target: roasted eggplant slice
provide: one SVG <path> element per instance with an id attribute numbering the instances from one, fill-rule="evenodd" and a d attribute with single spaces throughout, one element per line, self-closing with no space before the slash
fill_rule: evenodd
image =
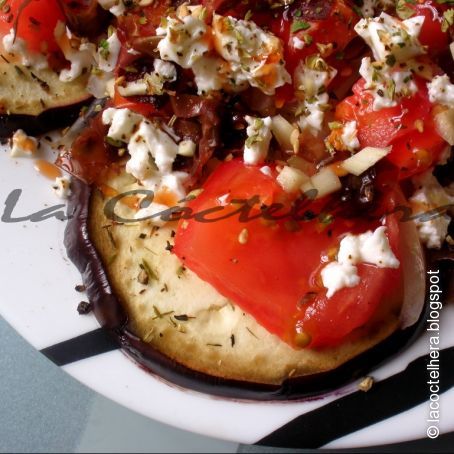
<path id="1" fill-rule="evenodd" d="M 71 123 L 76 119 L 82 105 L 88 102 L 91 96 L 85 89 L 88 76 L 83 76 L 72 82 L 66 83 L 60 81 L 57 73 L 48 69 L 39 71 L 14 64 L 0 61 L 0 139 L 8 138 L 18 127 L 24 130 L 29 134 L 39 134 Z"/>
<path id="2" fill-rule="evenodd" d="M 65 242 L 69 256 L 82 272 L 89 298 L 94 304 L 95 313 L 100 323 L 115 335 L 126 352 L 141 364 L 172 382 L 201 391 L 226 396 L 264 400 L 275 399 L 293 399 L 326 391 L 363 374 L 370 368 L 396 352 L 410 341 L 421 328 L 420 322 L 405 330 L 399 330 L 398 313 L 391 313 L 387 317 L 373 320 L 340 346 L 322 350 L 295 350 L 260 326 L 254 319 L 189 270 L 183 268 L 178 260 L 171 252 L 173 240 L 172 223 L 157 229 L 136 222 L 124 224 L 110 220 L 108 197 L 79 181 L 75 181 L 68 211 L 72 216 L 66 231 Z M 107 182 L 110 194 L 126 192 L 136 187 L 128 174 L 117 174 Z M 132 212 L 128 207 L 131 197 L 125 197 L 125 203 L 117 203 L 115 213 L 125 218 L 132 217 Z"/>

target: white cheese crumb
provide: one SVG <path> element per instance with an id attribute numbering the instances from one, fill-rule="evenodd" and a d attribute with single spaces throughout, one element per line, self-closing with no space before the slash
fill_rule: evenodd
<path id="1" fill-rule="evenodd" d="M 12 27 L 7 35 L 5 35 L 2 40 L 3 46 L 6 52 L 15 57 L 20 57 L 21 64 L 25 66 L 34 68 L 38 70 L 47 68 L 48 66 L 47 59 L 43 54 L 30 52 L 28 50 L 26 41 L 17 36 Z"/>
<path id="2" fill-rule="evenodd" d="M 327 297 L 330 298 L 339 290 L 345 287 L 354 287 L 360 283 L 360 279 L 358 275 L 356 266 L 346 263 L 340 263 L 335 261 L 328 264 L 321 270 L 321 274 L 323 285 L 328 289 L 327 293 Z"/>
<path id="3" fill-rule="evenodd" d="M 431 210 L 435 210 L 439 208 L 451 206 L 451 212 L 454 207 L 454 197 L 449 194 L 438 182 L 431 172 L 429 172 L 421 176 L 413 179 L 413 183 L 418 188 L 409 200 L 413 211 L 413 216 L 420 214 L 415 221 L 421 242 L 429 248 L 440 249 L 448 233 L 448 229 L 451 219 L 447 213 L 443 213 L 431 212 Z M 423 213 L 429 212 L 425 217 Z"/>
<path id="4" fill-rule="evenodd" d="M 450 107 L 454 108 L 454 84 L 451 83 L 449 78 L 446 74 L 442 76 L 437 76 L 429 83 L 426 85 L 428 86 L 429 98 L 432 103 L 438 103 Z"/>
<path id="5" fill-rule="evenodd" d="M 305 46 L 305 42 L 297 37 L 298 36 L 294 36 L 292 39 L 292 43 L 293 47 L 300 50 L 304 48 Z"/>
<path id="6" fill-rule="evenodd" d="M 323 127 L 324 113 L 329 102 L 329 96 L 325 89 L 338 72 L 327 64 L 324 60 L 319 57 L 310 61 L 310 65 L 301 62 L 295 73 L 295 85 L 298 90 L 303 92 L 305 99 L 301 107 L 302 115 L 299 117 L 298 124 L 302 130 L 306 129 L 310 131 L 313 135 L 317 135 Z"/>
<path id="7" fill-rule="evenodd" d="M 28 136 L 23 130 L 19 129 L 14 134 L 12 137 L 12 145 L 10 153 L 10 156 L 15 158 L 18 157 L 29 157 L 36 153 L 38 145 L 38 140 L 32 136 Z"/>
<path id="8" fill-rule="evenodd" d="M 141 115 L 137 114 L 126 108 L 122 109 L 109 108 L 103 111 L 102 118 L 103 124 L 110 126 L 107 136 L 111 139 L 126 142 L 128 142 L 137 126 L 141 121 L 143 117 Z"/>
<path id="9" fill-rule="evenodd" d="M 226 83 L 226 77 L 222 74 L 222 70 L 225 63 L 222 59 L 213 57 L 203 57 L 196 61 L 192 67 L 195 83 L 198 89 L 198 94 L 202 95 L 212 91 L 221 90 Z"/>
<path id="10" fill-rule="evenodd" d="M 172 165 L 178 152 L 178 146 L 171 137 L 151 122 L 144 120 L 131 138 L 129 143 L 128 148 L 132 160 L 135 154 L 151 155 L 154 159 L 154 162 L 160 173 L 168 173 L 172 171 Z M 129 161 L 126 167 L 127 171 L 135 176 L 140 180 L 146 179 L 146 175 L 144 175 L 139 171 L 137 175 L 132 172 L 132 167 Z"/>
<path id="11" fill-rule="evenodd" d="M 355 235 L 349 234 L 343 238 L 340 244 L 340 248 L 338 254 L 338 261 L 341 263 L 349 263 L 355 265 L 362 262 L 373 264 L 381 268 L 399 268 L 399 262 L 391 249 L 386 233 L 386 226 L 380 226 L 374 232 L 369 231 L 359 235 Z"/>
<path id="12" fill-rule="evenodd" d="M 360 281 L 356 266 L 360 263 L 367 263 L 375 265 L 381 268 L 399 268 L 400 262 L 395 256 L 390 246 L 389 241 L 385 233 L 386 227 L 380 225 L 374 232 L 369 231 L 359 235 L 347 234 L 341 241 L 337 261 L 330 262 L 322 269 L 321 274 L 323 285 L 328 289 L 327 294 L 328 298 L 332 297 L 339 289 L 346 287 L 353 287 L 359 284 Z"/>
<path id="13" fill-rule="evenodd" d="M 214 45 L 217 51 L 230 66 L 228 79 L 232 90 L 245 88 L 248 84 L 259 89 L 266 94 L 273 95 L 276 88 L 291 82 L 290 74 L 286 71 L 283 56 L 283 49 L 282 42 L 273 34 L 264 30 L 252 21 L 239 20 L 229 16 L 214 15 L 212 24 L 214 32 Z"/>
<path id="14" fill-rule="evenodd" d="M 61 70 L 59 77 L 62 82 L 70 82 L 76 79 L 86 71 L 90 70 L 95 61 L 94 56 L 96 52 L 95 44 L 89 43 L 86 39 L 82 39 L 72 33 L 62 22 L 58 22 L 54 34 L 57 42 L 66 60 L 70 61 L 70 68 Z"/>
<path id="15" fill-rule="evenodd" d="M 128 109 L 120 109 L 108 108 L 103 113 L 103 123 L 111 125 L 107 136 L 115 140 L 120 140 L 126 143 L 130 157 L 126 164 L 126 172 L 135 177 L 146 189 L 154 191 L 166 190 L 172 192 L 179 200 L 184 198 L 186 194 L 184 183 L 188 176 L 185 172 L 172 171 L 172 165 L 180 148 L 172 137 L 160 128 L 160 126 L 133 112 Z"/>
<path id="16" fill-rule="evenodd" d="M 260 168 L 260 172 L 267 176 L 272 176 L 272 171 L 270 167 L 268 166 L 264 166 Z"/>
<path id="17" fill-rule="evenodd" d="M 377 111 L 383 108 L 393 107 L 398 104 L 399 99 L 413 95 L 418 89 L 413 79 L 413 74 L 410 70 L 392 69 L 387 68 L 384 63 L 380 66 L 374 67 L 369 57 L 364 57 L 359 72 L 366 82 L 365 89 L 370 91 L 374 98 L 373 106 L 373 110 Z"/>
<path id="18" fill-rule="evenodd" d="M 172 61 L 184 68 L 191 68 L 195 62 L 210 50 L 210 41 L 207 36 L 208 30 L 207 26 L 204 21 L 191 15 L 177 19 L 169 17 L 165 18 L 165 24 L 156 30 L 156 34 L 163 37 L 157 46 L 162 60 Z"/>
<path id="19" fill-rule="evenodd" d="M 56 177 L 54 184 L 53 183 L 52 188 L 55 193 L 58 197 L 62 199 L 66 199 L 70 196 L 71 192 L 70 185 L 70 179 L 67 177 Z"/>
<path id="20" fill-rule="evenodd" d="M 177 78 L 177 71 L 175 65 L 169 62 L 164 61 L 160 59 L 154 59 L 154 70 L 157 75 L 167 82 L 174 82 Z"/>
<path id="21" fill-rule="evenodd" d="M 114 15 L 118 17 L 119 16 L 123 15 L 126 9 L 125 4 L 124 6 L 123 0 L 98 0 L 99 5 L 103 8 L 103 9 L 108 10 Z"/>
<path id="22" fill-rule="evenodd" d="M 121 96 L 127 97 L 141 95 L 160 95 L 164 93 L 164 84 L 167 82 L 174 82 L 177 77 L 177 72 L 175 66 L 171 63 L 158 59 L 154 59 L 154 71 L 151 73 L 146 73 L 142 78 L 128 82 L 123 85 L 118 85 L 117 89 Z"/>
<path id="23" fill-rule="evenodd" d="M 118 59 L 121 48 L 121 44 L 116 32 L 113 32 L 103 44 L 97 51 L 97 62 L 99 69 L 105 72 L 111 72 L 115 69 Z"/>
<path id="24" fill-rule="evenodd" d="M 357 135 L 358 131 L 357 130 L 357 125 L 356 121 L 349 121 L 344 125 L 341 136 L 341 140 L 349 151 L 352 151 L 359 148 L 360 144 Z"/>
<path id="25" fill-rule="evenodd" d="M 381 61 L 385 61 L 388 57 L 393 56 L 397 61 L 401 62 L 422 54 L 426 53 L 425 49 L 420 43 L 418 39 L 425 17 L 423 16 L 412 17 L 403 21 L 393 17 L 383 11 L 379 17 L 362 19 L 354 27 L 355 31 L 364 39 L 371 49 L 376 60 Z"/>
<path id="26" fill-rule="evenodd" d="M 259 118 L 247 116 L 245 118 L 249 126 L 247 127 L 246 132 L 248 137 L 245 143 L 244 150 L 244 163 L 250 165 L 256 165 L 262 163 L 265 159 L 267 155 L 272 135 L 271 134 L 271 126 L 272 122 L 271 117 Z"/>

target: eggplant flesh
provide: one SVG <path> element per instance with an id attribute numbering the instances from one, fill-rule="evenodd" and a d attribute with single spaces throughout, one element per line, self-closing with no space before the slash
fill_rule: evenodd
<path id="1" fill-rule="evenodd" d="M 71 82 L 63 82 L 59 80 L 59 75 L 50 69 L 38 70 L 0 60 L 0 139 L 8 138 L 18 129 L 23 129 L 27 134 L 36 135 L 70 124 L 76 120 L 82 106 L 92 98 L 86 89 L 88 75 L 84 75 Z"/>

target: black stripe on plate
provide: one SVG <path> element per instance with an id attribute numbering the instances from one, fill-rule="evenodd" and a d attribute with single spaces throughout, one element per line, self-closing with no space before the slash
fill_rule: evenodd
<path id="1" fill-rule="evenodd" d="M 301 415 L 256 443 L 263 446 L 293 448 L 319 448 L 332 441 L 408 410 L 428 400 L 430 395 L 429 386 L 426 381 L 430 380 L 427 364 L 430 360 L 429 354 L 418 358 L 409 364 L 405 370 L 382 381 L 375 383 L 369 392 L 358 391 L 341 398 L 311 412 Z M 440 394 L 454 386 L 454 346 L 440 351 L 439 361 L 440 373 Z"/>
<path id="2" fill-rule="evenodd" d="M 265 448 L 252 445 L 240 445 L 237 453 L 261 453 L 265 452 L 274 453 L 297 453 L 318 454 L 330 453 L 339 454 L 350 453 L 354 454 L 365 453 L 408 453 L 412 454 L 419 453 L 453 453 L 454 439 L 454 432 L 442 434 L 435 439 L 424 438 L 410 441 L 383 445 L 354 448 L 330 449 L 300 449 L 296 450 L 283 448 L 276 448 L 268 447 L 267 451 L 264 451 Z"/>
<path id="3" fill-rule="evenodd" d="M 48 347 L 41 350 L 41 353 L 57 365 L 62 366 L 87 358 L 119 349 L 119 345 L 112 337 L 107 330 L 100 328 L 93 331 Z"/>

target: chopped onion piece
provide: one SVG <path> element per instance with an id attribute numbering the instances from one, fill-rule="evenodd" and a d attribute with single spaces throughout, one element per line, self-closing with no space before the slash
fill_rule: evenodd
<path id="1" fill-rule="evenodd" d="M 435 123 L 437 131 L 440 135 L 449 145 L 454 146 L 454 108 L 450 108 L 442 112 L 435 115 Z"/>
<path id="2" fill-rule="evenodd" d="M 310 181 L 313 187 L 317 192 L 316 198 L 321 198 L 327 195 L 337 191 L 342 188 L 341 182 L 338 176 L 329 168 L 325 167 L 312 177 Z M 303 192 L 307 192 L 309 187 L 304 186 Z"/>
<path id="3" fill-rule="evenodd" d="M 454 43 L 453 41 L 450 45 L 450 49 L 453 60 L 454 58 Z"/>
<path id="4" fill-rule="evenodd" d="M 287 166 L 285 166 L 277 177 L 277 181 L 281 186 L 287 193 L 292 193 L 298 191 L 303 184 L 309 181 L 309 176 L 300 170 Z"/>
<path id="5" fill-rule="evenodd" d="M 294 139 L 299 136 L 299 132 L 297 128 L 280 115 L 272 117 L 271 131 L 282 149 L 285 151 L 294 151 L 298 142 Z M 298 150 L 296 148 L 296 153 Z"/>
<path id="6" fill-rule="evenodd" d="M 345 170 L 354 175 L 359 176 L 375 164 L 384 157 L 391 151 L 392 147 L 382 148 L 366 147 L 351 157 L 341 163 L 342 166 Z"/>

